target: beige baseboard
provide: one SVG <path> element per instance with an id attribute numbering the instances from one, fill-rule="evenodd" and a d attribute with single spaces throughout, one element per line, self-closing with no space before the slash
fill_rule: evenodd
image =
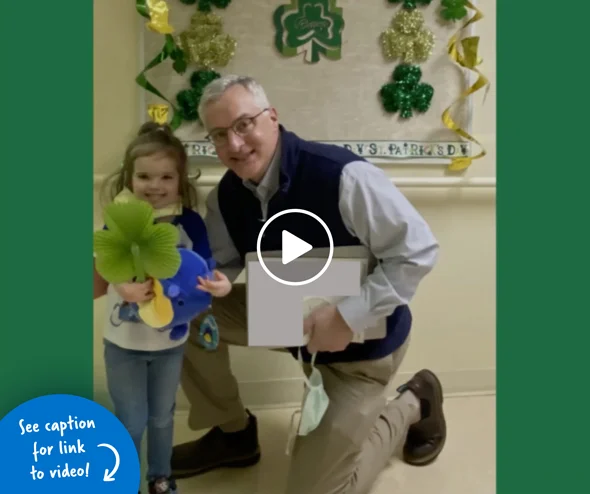
<path id="1" fill-rule="evenodd" d="M 239 383 L 242 400 L 246 406 L 254 409 L 267 408 L 291 407 L 300 405 L 303 389 L 303 380 L 298 378 L 291 379 L 270 380 Z M 472 369 L 466 370 L 442 372 L 436 373 L 443 384 L 445 396 L 460 395 L 469 395 L 494 394 L 496 389 L 496 369 Z M 408 372 L 401 372 L 395 379 L 390 388 L 390 396 L 395 398 L 397 387 L 411 378 L 414 373 Z M 179 413 L 187 411 L 189 407 L 185 394 L 179 393 L 177 408 Z"/>
<path id="2" fill-rule="evenodd" d="M 299 406 L 301 401 L 303 389 L 303 380 L 299 378 L 244 382 L 239 383 L 240 391 L 244 404 L 248 407 L 253 409 L 289 407 Z M 452 371 L 442 371 L 437 374 L 444 388 L 445 396 L 468 395 L 479 395 L 496 394 L 496 369 L 471 369 Z M 389 394 L 392 398 L 396 396 L 396 388 L 411 378 L 414 372 L 402 372 L 396 376 L 390 388 Z M 184 394 L 181 390 L 178 395 L 177 406 L 177 414 L 184 415 L 188 412 L 189 404 Z M 110 409 L 110 400 L 106 390 L 98 388 L 94 400 Z"/>

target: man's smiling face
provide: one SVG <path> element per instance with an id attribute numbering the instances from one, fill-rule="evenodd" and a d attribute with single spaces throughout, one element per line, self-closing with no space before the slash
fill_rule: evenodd
<path id="1" fill-rule="evenodd" d="M 275 108 L 262 108 L 257 104 L 253 95 L 242 85 L 237 84 L 227 89 L 219 99 L 208 104 L 205 108 L 202 117 L 219 157 L 223 164 L 233 171 L 241 178 L 259 182 L 264 175 L 272 158 L 277 144 L 279 129 L 277 114 Z"/>

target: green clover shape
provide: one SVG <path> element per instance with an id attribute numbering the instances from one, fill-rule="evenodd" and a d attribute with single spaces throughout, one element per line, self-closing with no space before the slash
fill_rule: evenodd
<path id="1" fill-rule="evenodd" d="M 341 57 L 342 32 L 345 23 L 341 14 L 342 9 L 335 7 L 335 0 L 292 0 L 291 5 L 280 5 L 274 13 L 274 21 L 276 29 L 275 43 L 279 51 L 285 56 L 294 56 L 305 51 L 305 60 L 312 63 L 317 63 L 320 59 L 320 54 L 331 60 L 337 60 Z"/>
<path id="2" fill-rule="evenodd" d="M 441 11 L 441 15 L 445 20 L 454 21 L 459 20 L 465 17 L 468 13 L 466 6 L 468 0 L 441 0 L 442 9 Z"/>
<path id="3" fill-rule="evenodd" d="M 428 5 L 433 1 L 431 0 L 388 0 L 390 4 L 391 3 L 402 3 L 403 1 L 403 7 L 407 10 L 412 10 L 416 8 L 417 8 L 418 4 L 423 5 Z"/>
<path id="4" fill-rule="evenodd" d="M 110 203 L 104 210 L 106 229 L 94 233 L 94 251 L 96 258 L 96 270 L 108 282 L 114 284 L 128 282 L 134 279 L 139 282 L 144 282 L 147 278 L 164 279 L 174 276 L 179 269 L 181 260 L 177 247 L 179 236 L 177 228 L 169 223 L 154 224 L 154 213 L 150 203 L 138 200 L 133 200 L 123 203 Z"/>

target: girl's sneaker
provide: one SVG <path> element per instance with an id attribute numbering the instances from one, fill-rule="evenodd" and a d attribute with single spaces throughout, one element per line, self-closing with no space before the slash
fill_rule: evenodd
<path id="1" fill-rule="evenodd" d="M 177 488 L 175 480 L 172 478 L 168 478 L 162 477 L 149 482 L 149 494 L 177 494 Z"/>

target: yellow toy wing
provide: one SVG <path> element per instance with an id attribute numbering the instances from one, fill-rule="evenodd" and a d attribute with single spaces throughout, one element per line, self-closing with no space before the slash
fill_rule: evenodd
<path id="1" fill-rule="evenodd" d="M 153 280 L 154 294 L 154 298 L 148 302 L 139 304 L 139 315 L 144 322 L 149 325 L 156 328 L 162 328 L 169 324 L 173 319 L 174 313 L 171 301 L 164 294 L 162 284 L 157 280 Z"/>

